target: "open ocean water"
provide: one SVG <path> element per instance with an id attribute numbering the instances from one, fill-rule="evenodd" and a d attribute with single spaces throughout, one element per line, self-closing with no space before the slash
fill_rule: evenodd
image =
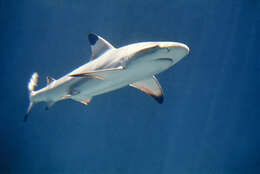
<path id="1" fill-rule="evenodd" d="M 53 174 L 202 174 L 260 174 L 260 59 L 259 55 L 260 45 L 260 0 L 143 0 L 128 0 L 116 1 L 98 0 L 94 1 L 88 0 L 68 1 L 62 0 L 0 0 L 0 108 L 0 174 L 40 174 L 44 173 Z M 60 77 L 88 61 L 91 54 L 87 36 L 89 32 L 95 32 L 117 47 L 137 42 L 148 41 L 177 41 L 187 44 L 190 48 L 190 54 L 173 67 L 157 76 L 164 91 L 165 100 L 162 105 L 157 104 L 152 98 L 135 89 L 128 87 L 109 93 L 94 98 L 88 107 L 71 100 L 59 102 L 48 111 L 44 111 L 45 103 L 34 106 L 27 122 L 22 121 L 28 105 L 28 97 L 27 84 L 33 72 L 37 71 L 40 76 L 39 88 L 45 86 L 47 75 L 56 78 Z"/>

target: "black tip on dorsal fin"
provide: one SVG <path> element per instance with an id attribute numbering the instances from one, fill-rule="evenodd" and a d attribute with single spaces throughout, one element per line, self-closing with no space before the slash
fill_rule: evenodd
<path id="1" fill-rule="evenodd" d="M 99 39 L 97 35 L 93 33 L 89 33 L 88 38 L 89 42 L 91 45 L 95 45 L 98 39 Z"/>
<path id="2" fill-rule="evenodd" d="M 98 57 L 108 50 L 114 48 L 110 43 L 100 36 L 97 36 L 99 35 L 93 33 L 89 33 L 88 38 L 91 48 L 91 50 L 92 54 L 91 59 L 92 60 Z"/>

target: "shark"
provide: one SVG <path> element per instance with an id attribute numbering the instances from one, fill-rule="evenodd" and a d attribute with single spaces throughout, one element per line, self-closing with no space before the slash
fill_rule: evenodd
<path id="1" fill-rule="evenodd" d="M 34 90 L 37 86 L 39 76 L 37 72 L 34 72 L 28 84 L 29 98 L 30 103 L 24 118 L 25 122 L 34 104 L 41 102 L 47 102 L 47 109 L 54 105 L 56 102 L 69 99 L 88 105 L 94 97 L 99 95 L 119 89 L 129 85 L 134 88 L 138 89 L 153 97 L 158 103 L 162 104 L 164 99 L 162 89 L 160 84 L 155 76 L 161 72 L 166 70 L 174 65 L 187 55 L 188 55 L 190 50 L 188 46 L 182 43 L 165 41 L 159 42 L 142 42 L 130 44 L 119 48 L 115 47 L 103 38 L 95 33 L 91 33 L 88 35 L 88 39 L 91 49 L 91 58 L 87 63 L 58 79 L 47 76 L 47 85 L 39 90 Z"/>

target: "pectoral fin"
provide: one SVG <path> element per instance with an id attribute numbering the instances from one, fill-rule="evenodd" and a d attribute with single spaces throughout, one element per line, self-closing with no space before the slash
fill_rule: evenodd
<path id="1" fill-rule="evenodd" d="M 100 75 L 98 75 L 87 73 L 81 73 L 77 74 L 73 74 L 69 76 L 74 77 L 82 77 L 92 79 L 97 79 L 104 80 L 104 77 Z"/>
<path id="2" fill-rule="evenodd" d="M 129 84 L 130 86 L 138 89 L 146 93 L 151 96 L 159 103 L 163 103 L 163 92 L 159 83 L 155 76 L 151 76 L 153 77 L 147 79 L 130 84 Z"/>
<path id="3" fill-rule="evenodd" d="M 120 71 L 124 69 L 121 65 L 120 67 L 115 68 L 111 68 L 99 70 L 92 71 L 79 73 L 70 74 L 69 76 L 74 77 L 79 77 L 90 78 L 94 78 L 98 79 L 105 80 L 105 78 L 114 73 L 118 71 Z"/>

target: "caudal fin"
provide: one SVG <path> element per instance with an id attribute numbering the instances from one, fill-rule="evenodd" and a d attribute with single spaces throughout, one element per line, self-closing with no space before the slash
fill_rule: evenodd
<path id="1" fill-rule="evenodd" d="M 36 86 L 37 86 L 38 80 L 39 75 L 38 74 L 36 71 L 35 74 L 34 72 L 28 84 L 28 88 L 29 92 L 30 92 L 34 91 Z"/>
<path id="2" fill-rule="evenodd" d="M 28 84 L 29 96 L 30 103 L 28 108 L 27 111 L 26 115 L 24 117 L 24 121 L 26 121 L 33 105 L 34 104 L 31 100 L 31 96 L 37 86 L 38 80 L 39 75 L 38 74 L 36 71 L 35 74 L 34 72 Z"/>

